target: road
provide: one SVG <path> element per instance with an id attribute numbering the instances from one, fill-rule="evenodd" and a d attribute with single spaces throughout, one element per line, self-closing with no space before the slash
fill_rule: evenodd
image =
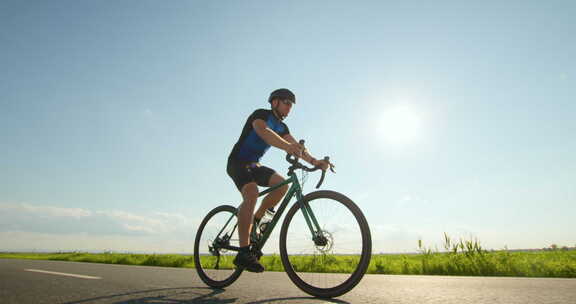
<path id="1" fill-rule="evenodd" d="M 576 279 L 516 278 L 425 276 L 367 275 L 354 290 L 336 299 L 326 300 L 312 298 L 295 287 L 285 273 L 267 272 L 261 274 L 243 273 L 239 280 L 225 290 L 216 290 L 208 288 L 200 281 L 194 269 L 115 265 L 69 262 L 25 260 L 0 259 L 0 303 L 186 303 L 292 303 L 376 303 L 380 304 L 395 303 L 412 303 L 416 304 L 435 303 L 447 304 L 452 303 L 484 303 L 488 304 L 503 303 L 509 304 L 548 303 L 576 304 Z"/>

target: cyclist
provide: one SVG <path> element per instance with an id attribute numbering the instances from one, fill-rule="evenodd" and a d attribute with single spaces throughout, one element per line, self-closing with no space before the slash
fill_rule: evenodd
<path id="1" fill-rule="evenodd" d="M 282 88 L 272 92 L 268 99 L 272 109 L 258 109 L 249 116 L 244 126 L 240 136 L 229 156 L 227 166 L 227 172 L 241 193 L 243 201 L 238 210 L 238 230 L 240 242 L 240 250 L 234 260 L 236 266 L 252 272 L 264 272 L 264 267 L 250 251 L 249 244 L 249 237 L 253 223 L 258 223 L 268 208 L 272 208 L 281 200 L 288 190 L 288 185 L 283 186 L 268 194 L 263 200 L 255 214 L 254 209 L 259 193 L 258 186 L 270 187 L 283 182 L 284 178 L 272 169 L 262 165 L 258 162 L 271 145 L 301 158 L 312 165 L 325 170 L 329 167 L 329 162 L 322 160 L 318 160 L 311 156 L 291 135 L 287 125 L 282 121 L 288 116 L 296 99 L 294 94 L 288 89 Z"/>

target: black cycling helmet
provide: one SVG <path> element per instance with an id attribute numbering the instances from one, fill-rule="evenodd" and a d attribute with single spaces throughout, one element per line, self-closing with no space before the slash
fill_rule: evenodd
<path id="1" fill-rule="evenodd" d="M 294 93 L 289 90 L 285 88 L 281 88 L 272 92 L 268 100 L 269 103 L 272 103 L 272 100 L 276 98 L 283 99 L 287 99 L 291 100 L 295 105 L 295 98 L 296 100 Z"/>

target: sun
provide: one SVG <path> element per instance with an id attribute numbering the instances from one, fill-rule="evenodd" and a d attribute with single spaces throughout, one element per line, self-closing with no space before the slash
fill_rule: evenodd
<path id="1" fill-rule="evenodd" d="M 397 146 L 402 146 L 415 143 L 419 141 L 423 132 L 423 126 L 422 115 L 419 113 L 417 108 L 409 104 L 397 104 L 385 108 L 381 116 L 381 132 L 386 143 Z"/>

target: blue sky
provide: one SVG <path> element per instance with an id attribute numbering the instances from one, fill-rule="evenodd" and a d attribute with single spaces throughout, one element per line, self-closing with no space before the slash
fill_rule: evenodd
<path id="1" fill-rule="evenodd" d="M 576 200 L 576 84 L 576 20 L 576 6 L 569 1 L 398 2 L 300 1 L 230 1 L 225 4 L 205 1 L 4 1 L 0 6 L 0 232 L 0 250 L 105 250 L 162 252 L 191 252 L 195 229 L 204 214 L 221 203 L 239 204 L 240 196 L 225 172 L 225 162 L 247 116 L 257 108 L 267 108 L 266 98 L 273 89 L 286 86 L 297 94 L 297 103 L 286 122 L 295 137 L 305 139 L 315 157 L 330 155 L 339 173 L 329 175 L 323 187 L 345 193 L 364 209 L 373 233 L 375 252 L 414 252 L 421 237 L 426 245 L 441 247 L 444 231 L 456 238 L 478 238 L 486 248 L 540 248 L 554 243 L 574 247 Z M 285 175 L 287 168 L 282 151 L 271 149 L 262 162 Z M 311 192 L 318 176 L 310 175 L 305 190 Z M 275 252 L 278 243 L 272 242 L 266 251 Z"/>

